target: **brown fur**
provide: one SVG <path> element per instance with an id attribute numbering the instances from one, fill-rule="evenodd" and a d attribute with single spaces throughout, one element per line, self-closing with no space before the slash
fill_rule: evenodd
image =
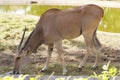
<path id="1" fill-rule="evenodd" d="M 44 43 L 44 44 L 48 45 L 48 58 L 46 62 L 46 65 L 48 65 L 48 62 L 51 55 L 51 53 L 52 49 L 54 44 L 58 52 L 60 60 L 62 64 L 63 68 L 63 74 L 65 74 L 67 73 L 67 69 L 66 71 L 64 60 L 62 56 L 62 40 L 65 39 L 72 39 L 77 37 L 81 35 L 81 33 L 84 37 L 85 41 L 87 45 L 87 52 L 84 58 L 79 66 L 80 69 L 85 63 L 89 55 L 90 54 L 96 51 L 96 49 L 100 48 L 101 46 L 101 45 L 96 35 L 96 31 L 100 21 L 103 16 L 104 11 L 103 10 L 103 9 L 98 6 L 91 4 L 83 6 L 74 8 L 72 8 L 63 10 L 57 9 L 51 9 L 42 14 L 40 19 L 37 24 L 35 29 L 34 29 L 25 43 L 24 46 L 18 54 L 22 54 L 20 56 L 23 54 L 27 54 L 27 55 L 31 53 L 32 52 L 36 51 L 37 47 L 42 44 Z M 14 72 L 16 70 L 16 66 L 15 65 L 19 63 L 19 61 L 16 61 L 16 56 L 15 59 Z M 97 60 L 96 58 L 95 65 L 97 64 Z M 43 70 L 44 70 L 47 68 L 45 67 Z M 96 56 L 97 58 L 97 54 L 96 52 Z M 17 56 L 18 58 L 18 55 Z"/>

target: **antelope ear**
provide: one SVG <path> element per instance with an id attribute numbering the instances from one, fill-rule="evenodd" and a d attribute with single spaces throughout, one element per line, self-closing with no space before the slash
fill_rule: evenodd
<path id="1" fill-rule="evenodd" d="M 29 46 L 28 48 L 25 52 L 25 55 L 29 55 L 31 50 L 31 48 Z"/>
<path id="2" fill-rule="evenodd" d="M 18 59 L 17 60 L 21 58 L 21 55 L 19 54 L 17 54 L 14 59 Z"/>

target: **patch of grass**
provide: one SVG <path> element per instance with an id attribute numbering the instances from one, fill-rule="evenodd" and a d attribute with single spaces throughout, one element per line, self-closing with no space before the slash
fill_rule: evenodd
<path id="1" fill-rule="evenodd" d="M 35 74 L 46 75 L 51 75 L 52 72 L 54 72 L 54 75 L 59 75 L 57 76 L 62 75 L 62 70 L 63 72 L 62 67 L 60 64 L 52 64 L 54 63 L 50 64 L 49 68 L 44 72 L 40 72 L 41 68 L 42 70 L 43 65 L 38 66 L 34 65 L 33 64 L 28 66 L 24 67 L 24 69 L 22 69 L 22 73 L 25 74 L 29 74 L 27 73 L 31 74 Z M 71 64 L 73 65 L 69 64 L 67 65 L 66 65 L 68 72 L 67 76 L 68 74 L 68 76 L 72 75 L 73 76 L 82 75 L 86 75 L 90 76 L 94 71 L 92 69 L 91 71 L 91 66 L 89 65 L 85 66 L 81 72 L 79 72 L 77 66 L 79 65 L 75 64 Z M 98 75 L 101 71 L 102 69 L 102 67 L 101 66 L 96 70 L 95 71 Z"/>
<path id="2" fill-rule="evenodd" d="M 119 22 L 120 20 L 120 8 L 113 8 L 115 9 L 106 7 L 105 9 L 104 7 L 104 16 L 100 25 L 99 30 L 105 31 L 108 32 L 113 32 L 120 33 L 120 26 L 119 28 L 120 24 Z"/>
<path id="3" fill-rule="evenodd" d="M 36 20 L 28 16 L 27 17 L 22 15 L 14 15 L 14 18 L 13 15 L 9 14 L 0 14 L 0 19 L 1 17 L 0 22 L 0 35 L 1 33 L 0 37 L 0 41 L 1 45 L 0 43 L 0 48 L 2 48 L 2 50 L 3 50 L 10 47 L 10 46 L 14 46 L 18 44 L 18 39 L 20 39 L 24 29 L 25 26 L 25 24 L 28 30 L 26 35 L 28 36 L 31 31 L 36 26 L 34 25 L 38 22 Z M 12 40 L 12 44 L 11 42 Z"/>
<path id="4" fill-rule="evenodd" d="M 22 21 L 28 23 L 33 23 L 35 21 L 31 18 L 32 19 L 28 18 L 26 18 Z"/>
<path id="5" fill-rule="evenodd" d="M 2 74 L 6 72 L 8 72 L 12 70 L 12 67 L 8 66 L 0 66 L 0 74 Z"/>

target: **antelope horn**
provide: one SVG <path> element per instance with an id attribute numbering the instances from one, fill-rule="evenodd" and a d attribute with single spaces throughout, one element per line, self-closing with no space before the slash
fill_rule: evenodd
<path id="1" fill-rule="evenodd" d="M 24 31 L 22 37 L 22 38 L 19 45 L 17 49 L 19 51 L 21 47 L 25 34 L 26 29 L 26 25 L 24 29 Z"/>

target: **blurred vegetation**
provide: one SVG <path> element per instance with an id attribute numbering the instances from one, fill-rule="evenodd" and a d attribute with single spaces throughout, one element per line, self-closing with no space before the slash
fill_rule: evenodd
<path id="1" fill-rule="evenodd" d="M 104 32 L 109 32 L 120 33 L 120 9 L 118 8 L 110 8 L 106 7 L 105 9 L 104 7 L 104 16 L 101 23 L 100 22 L 99 30 L 106 31 Z"/>
<path id="2" fill-rule="evenodd" d="M 28 29 L 27 34 L 31 32 L 35 26 L 35 25 L 37 21 L 28 16 L 24 16 L 20 15 L 22 16 L 16 15 L 15 14 L 13 18 L 13 15 L 7 14 L 0 14 L 0 44 L 1 42 L 0 46 L 0 50 L 3 50 L 7 48 L 12 47 L 16 45 L 18 45 L 18 43 L 21 37 L 25 26 L 27 26 Z"/>
<path id="3" fill-rule="evenodd" d="M 110 80 L 108 79 L 112 78 L 116 76 L 120 76 L 120 69 L 118 69 L 114 66 L 110 66 L 110 61 L 105 65 L 103 65 L 102 69 L 103 67 L 103 71 L 99 74 L 96 74 L 94 71 L 94 75 L 91 76 L 98 78 L 98 80 Z"/>
<path id="4" fill-rule="evenodd" d="M 67 9 L 65 8 L 76 7 L 74 6 L 56 6 L 58 5 L 54 6 L 50 5 L 51 6 L 45 5 L 1 5 L 0 8 L 0 13 L 10 13 L 23 14 L 27 14 L 39 16 L 47 10 L 52 8 Z M 119 28 L 120 24 L 119 22 L 120 20 L 120 8 L 112 8 L 107 7 L 103 8 L 104 10 L 104 16 L 102 22 L 100 23 L 99 30 L 105 31 L 108 32 L 120 33 L 120 26 Z"/>

